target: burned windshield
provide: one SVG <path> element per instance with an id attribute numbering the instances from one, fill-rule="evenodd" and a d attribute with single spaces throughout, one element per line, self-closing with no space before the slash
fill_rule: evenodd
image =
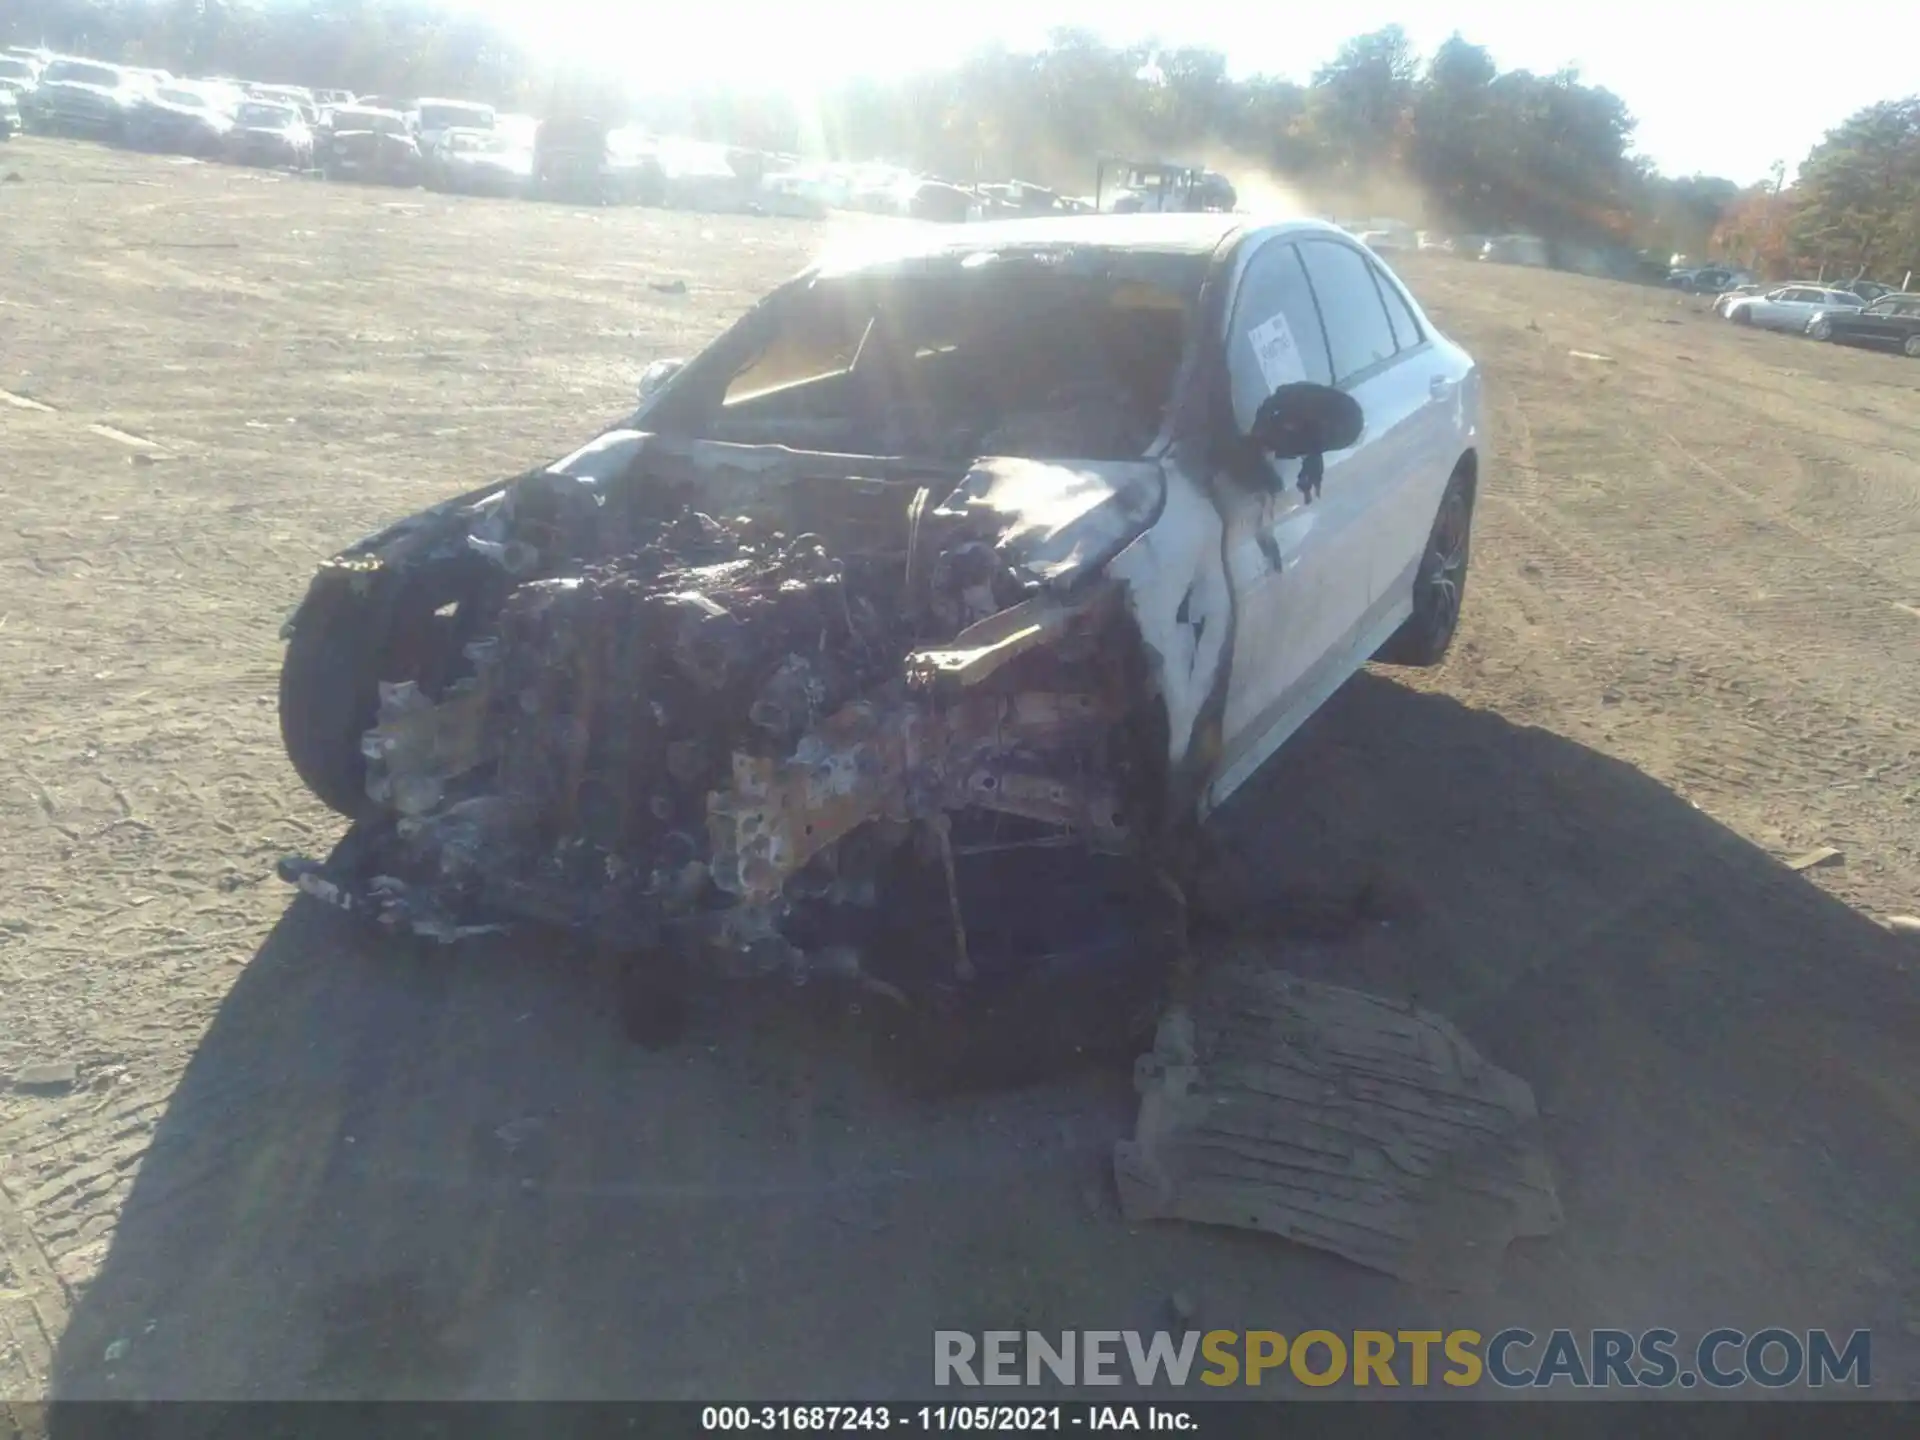
<path id="1" fill-rule="evenodd" d="M 724 341 L 696 414 L 692 400 L 668 418 L 710 438 L 873 453 L 909 453 L 953 460 L 988 454 L 1115 459 L 1139 458 L 1160 430 L 1187 341 L 1191 303 L 1203 261 L 1167 265 L 1149 283 L 1037 260 L 997 258 L 987 265 L 944 263 L 923 274 L 826 277 L 788 291 L 762 316 L 763 329 L 730 352 Z"/>

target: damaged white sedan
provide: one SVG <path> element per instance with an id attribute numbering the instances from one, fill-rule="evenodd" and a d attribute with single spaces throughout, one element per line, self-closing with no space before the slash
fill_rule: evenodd
<path id="1" fill-rule="evenodd" d="M 1445 657 L 1459 618 L 1474 498 L 1485 464 L 1479 373 L 1378 258 L 1328 224 L 1193 213 L 900 230 L 893 250 L 815 267 L 775 291 L 694 360 L 650 369 L 631 419 L 558 462 L 453 499 L 359 543 L 322 566 L 290 623 L 280 702 L 287 753 L 313 793 L 357 822 L 331 861 L 288 860 L 281 873 L 307 891 L 397 930 L 443 939 L 523 923 L 559 926 L 623 953 L 636 975 L 676 976 L 692 964 L 843 979 L 908 1008 L 1038 1016 L 1042 992 L 1109 996 L 1113 1025 L 1140 1034 L 1179 938 L 1182 883 L 1199 825 L 1368 659 L 1429 666 Z"/>

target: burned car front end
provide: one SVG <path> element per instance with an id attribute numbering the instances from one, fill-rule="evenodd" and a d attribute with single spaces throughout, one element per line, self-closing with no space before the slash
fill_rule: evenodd
<path id="1" fill-rule="evenodd" d="M 1169 491 L 1171 418 L 1191 380 L 1193 323 L 1210 256 L 1064 249 L 810 273 L 776 293 L 650 397 L 631 420 L 563 460 L 424 512 L 324 564 L 292 621 L 281 699 L 287 750 L 312 790 L 357 821 L 334 861 L 289 860 L 284 878 L 390 929 L 443 941 L 526 922 L 567 930 L 642 967 L 835 977 L 901 1001 L 989 995 L 1083 971 L 1157 985 L 1181 911 L 1176 883 L 1201 656 L 1168 640 L 1176 603 L 1197 637 L 1210 602 L 1163 562 L 1168 544 L 1218 554 L 1218 528 Z"/>

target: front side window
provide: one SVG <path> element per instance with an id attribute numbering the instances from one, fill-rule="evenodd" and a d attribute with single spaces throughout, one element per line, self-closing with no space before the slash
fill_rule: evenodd
<path id="1" fill-rule="evenodd" d="M 1362 372 L 1395 356 L 1397 349 L 1393 328 L 1367 259 L 1359 251 L 1334 241 L 1313 240 L 1300 243 L 1300 251 L 1325 327 L 1336 383 L 1342 383 Z"/>
<path id="2" fill-rule="evenodd" d="M 1248 433 L 1260 405 L 1281 385 L 1301 380 L 1331 385 L 1333 372 L 1323 328 L 1297 247 L 1291 242 L 1271 242 L 1255 253 L 1243 274 L 1228 328 L 1228 377 L 1235 423 L 1240 433 Z"/>

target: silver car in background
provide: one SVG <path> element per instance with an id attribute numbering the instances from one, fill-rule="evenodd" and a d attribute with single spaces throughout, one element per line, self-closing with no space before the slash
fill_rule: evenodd
<path id="1" fill-rule="evenodd" d="M 1863 309 L 1864 303 L 1860 296 L 1846 290 L 1802 284 L 1787 284 L 1756 294 L 1740 297 L 1728 302 L 1722 310 L 1726 318 L 1736 323 L 1771 329 L 1804 333 L 1812 319 L 1824 312 Z"/>

